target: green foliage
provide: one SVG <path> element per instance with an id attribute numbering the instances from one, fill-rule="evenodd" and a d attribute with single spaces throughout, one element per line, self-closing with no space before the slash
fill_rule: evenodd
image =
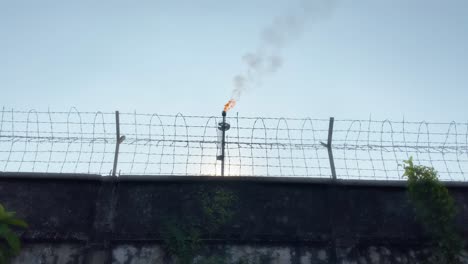
<path id="1" fill-rule="evenodd" d="M 211 192 L 200 192 L 201 200 L 201 204 L 203 220 L 204 224 L 208 227 L 208 232 L 212 233 L 217 231 L 224 225 L 230 221 L 234 215 L 233 205 L 237 200 L 234 194 L 231 192 L 219 188 Z"/>
<path id="2" fill-rule="evenodd" d="M 13 257 L 19 254 L 21 246 L 19 238 L 12 230 L 11 227 L 23 228 L 27 228 L 27 224 L 22 220 L 15 217 L 15 212 L 10 212 L 6 211 L 4 207 L 0 203 L 0 264 L 5 264 Z"/>
<path id="3" fill-rule="evenodd" d="M 200 237 L 198 229 L 186 224 L 182 224 L 174 218 L 173 219 L 164 221 L 162 235 L 164 242 L 169 254 L 177 258 L 177 263 L 182 264 L 187 264 L 191 263 L 194 257 L 195 257 L 201 246 Z"/>
<path id="4" fill-rule="evenodd" d="M 193 263 L 196 256 L 199 255 L 203 244 L 200 236 L 203 230 L 211 234 L 218 231 L 221 227 L 231 221 L 234 214 L 233 206 L 236 199 L 235 195 L 231 192 L 220 188 L 216 189 L 207 191 L 203 189 L 197 193 L 198 199 L 197 201 L 199 214 L 195 217 L 189 215 L 177 216 L 170 216 L 163 220 L 163 227 L 161 232 L 165 247 L 170 255 L 175 257 L 177 264 L 188 264 Z M 195 261 L 196 264 L 226 263 L 225 256 L 220 256 L 216 255 L 211 257 L 200 258 Z"/>
<path id="5" fill-rule="evenodd" d="M 456 214 L 456 210 L 455 203 L 448 190 L 438 179 L 437 173 L 434 168 L 418 165 L 414 165 L 412 157 L 405 162 L 404 170 L 405 169 L 404 177 L 407 177 L 408 190 L 411 202 L 414 205 L 417 219 L 422 225 L 424 229 L 431 237 L 434 241 L 435 246 L 432 254 L 431 263 L 436 263 L 455 264 L 459 263 L 458 256 L 463 248 L 463 242 L 460 236 L 458 235 L 454 221 Z"/>

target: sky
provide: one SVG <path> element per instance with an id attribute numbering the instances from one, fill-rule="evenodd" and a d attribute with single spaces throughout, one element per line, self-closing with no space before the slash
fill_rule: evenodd
<path id="1" fill-rule="evenodd" d="M 256 51 L 262 44 L 262 34 L 277 18 L 302 9 L 301 0 L 249 0 L 227 1 L 212 0 L 132 1 L 114 0 L 50 1 L 0 0 L 0 106 L 22 110 L 42 110 L 67 111 L 72 107 L 85 111 L 126 112 L 198 115 L 219 115 L 225 102 L 231 98 L 234 76 L 247 72 L 243 57 L 247 53 Z M 273 73 L 262 75 L 261 80 L 244 91 L 233 111 L 245 116 L 334 118 L 341 119 L 376 119 L 444 121 L 467 122 L 468 75 L 468 0 L 339 0 L 331 5 L 328 15 L 314 14 L 304 22 L 301 34 L 294 35 L 281 49 L 282 66 Z"/>

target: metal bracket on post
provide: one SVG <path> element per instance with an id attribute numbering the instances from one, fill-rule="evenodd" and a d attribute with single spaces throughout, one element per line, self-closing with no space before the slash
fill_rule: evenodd
<path id="1" fill-rule="evenodd" d="M 337 178 L 332 149 L 332 141 L 333 131 L 334 121 L 334 117 L 330 117 L 328 135 L 327 144 L 321 142 L 322 145 L 327 148 L 328 152 L 330 167 L 333 181 L 336 181 Z"/>
<path id="2" fill-rule="evenodd" d="M 112 176 L 116 176 L 117 165 L 118 161 L 119 148 L 120 144 L 124 139 L 124 137 L 121 137 L 120 134 L 120 126 L 119 115 L 119 111 L 117 111 L 115 112 L 116 124 L 116 143 L 114 160 L 112 174 Z"/>

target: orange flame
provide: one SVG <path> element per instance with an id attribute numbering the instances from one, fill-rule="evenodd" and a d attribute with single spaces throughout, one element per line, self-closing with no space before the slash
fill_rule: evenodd
<path id="1" fill-rule="evenodd" d="M 224 111 L 226 111 L 226 112 L 231 109 L 236 105 L 236 101 L 234 99 L 230 99 L 225 105 L 224 107 Z"/>

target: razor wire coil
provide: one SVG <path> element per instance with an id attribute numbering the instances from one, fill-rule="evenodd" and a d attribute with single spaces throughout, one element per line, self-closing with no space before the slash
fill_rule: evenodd
<path id="1" fill-rule="evenodd" d="M 412 156 L 416 163 L 433 167 L 438 171 L 441 179 L 447 181 L 467 181 L 468 167 L 468 123 L 444 122 L 334 119 L 332 148 L 337 178 L 344 179 L 401 180 L 403 161 Z M 2 108 L 0 114 L 0 172 L 81 173 L 107 175 L 112 171 L 117 141 L 115 112 L 81 112 L 74 108 L 67 112 L 39 111 L 24 111 Z M 330 119 L 318 118 L 281 118 L 244 117 L 229 112 L 227 119 L 232 128 L 226 132 L 225 163 L 225 176 L 271 176 L 331 178 L 331 172 L 327 145 Z M 217 125 L 223 118 L 215 116 L 144 114 L 135 113 L 120 113 L 120 134 L 126 137 L 120 144 L 118 164 L 118 175 L 184 175 L 193 176 L 210 175 L 215 176 L 220 175 L 220 165 L 216 158 L 220 151 L 220 137 Z"/>

